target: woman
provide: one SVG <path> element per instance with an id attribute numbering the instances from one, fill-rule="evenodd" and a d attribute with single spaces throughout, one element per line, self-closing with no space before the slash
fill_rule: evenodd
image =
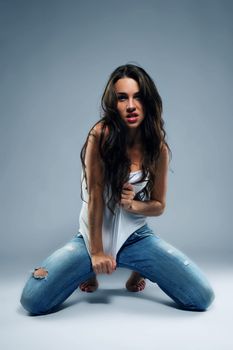
<path id="1" fill-rule="evenodd" d="M 98 288 L 97 274 L 111 274 L 118 266 L 131 269 L 132 273 L 125 285 L 129 291 L 136 292 L 144 290 L 146 278 L 154 282 L 181 307 L 188 310 L 206 310 L 214 299 L 214 292 L 207 279 L 198 266 L 180 251 L 163 240 L 150 229 L 145 217 L 161 215 L 165 209 L 167 185 L 167 178 L 170 150 L 165 138 L 166 134 L 162 117 L 162 100 L 153 81 L 143 68 L 128 64 L 119 67 L 111 74 L 102 97 L 103 117 L 91 128 L 81 152 L 82 170 L 82 195 L 83 203 L 79 220 L 79 232 L 64 246 L 56 251 L 36 268 L 26 284 L 22 293 L 21 302 L 25 309 L 34 314 L 42 314 L 52 310 L 63 302 L 79 286 L 82 291 L 93 292 Z"/>

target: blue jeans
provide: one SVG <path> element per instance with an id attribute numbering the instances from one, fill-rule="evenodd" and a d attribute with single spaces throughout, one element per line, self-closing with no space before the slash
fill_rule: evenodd
<path id="1" fill-rule="evenodd" d="M 155 283 L 182 308 L 189 310 L 195 310 L 202 311 L 207 309 L 214 299 L 214 292 L 207 279 L 203 273 L 196 264 L 180 251 L 156 235 L 146 224 L 142 227 L 131 234 L 119 251 L 116 258 L 117 266 L 130 269 L 138 272 L 146 278 Z M 65 301 L 78 287 L 83 282 L 95 275 L 92 268 L 91 260 L 86 248 L 82 235 L 78 232 L 70 241 L 43 261 L 41 265 L 48 273 L 44 278 L 35 278 L 33 273 L 24 287 L 21 298 L 21 303 L 26 310 L 33 314 L 43 314 L 51 311 Z"/>

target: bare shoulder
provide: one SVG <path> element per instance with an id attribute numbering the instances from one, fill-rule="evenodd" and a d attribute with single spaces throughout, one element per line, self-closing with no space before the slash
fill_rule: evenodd
<path id="1" fill-rule="evenodd" d="M 159 160 L 161 162 L 165 162 L 165 163 L 169 162 L 169 150 L 166 144 L 165 143 L 161 143 L 160 151 L 160 155 Z"/>
<path id="2" fill-rule="evenodd" d="M 106 138 L 109 133 L 109 130 L 107 126 L 105 129 L 105 131 L 104 129 L 104 125 L 102 121 L 99 122 L 92 128 L 90 132 L 90 136 L 95 136 L 93 137 L 97 139 L 95 140 L 100 140 L 101 135 L 103 131 L 103 129 L 104 131 L 104 138 Z"/>
<path id="3" fill-rule="evenodd" d="M 169 150 L 166 144 L 164 142 L 161 146 L 160 150 L 160 154 L 156 167 L 156 177 L 154 182 L 154 186 L 151 193 L 151 199 L 157 200 L 157 201 L 161 202 L 163 208 L 165 208 L 166 198 L 167 187 L 168 175 L 169 155 Z"/>

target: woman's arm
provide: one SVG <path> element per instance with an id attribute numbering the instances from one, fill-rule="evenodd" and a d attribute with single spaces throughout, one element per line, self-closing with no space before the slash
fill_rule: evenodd
<path id="1" fill-rule="evenodd" d="M 85 158 L 87 181 L 87 188 L 89 196 L 88 201 L 88 222 L 90 242 L 90 250 L 93 268 L 96 273 L 111 273 L 115 268 L 115 260 L 111 257 L 104 254 L 102 238 L 102 228 L 104 204 L 103 191 L 104 193 L 103 174 L 103 166 L 99 151 L 100 132 L 101 132 L 100 124 L 98 124 L 92 131 L 88 139 Z"/>
<path id="2" fill-rule="evenodd" d="M 141 201 L 133 200 L 134 194 L 132 193 L 133 187 L 131 184 L 126 184 L 122 196 L 121 203 L 127 211 L 138 214 L 141 214 L 147 216 L 157 216 L 161 215 L 164 211 L 166 204 L 167 181 L 168 175 L 169 155 L 167 147 L 164 145 L 162 149 L 158 163 L 158 170 L 155 182 L 154 187 L 151 194 L 151 199 L 146 201 Z"/>
<path id="3" fill-rule="evenodd" d="M 99 155 L 98 148 L 98 140 L 99 142 L 98 134 L 93 130 L 89 137 L 87 146 L 86 151 L 85 160 L 87 180 L 87 187 L 89 196 L 88 201 L 88 222 L 90 241 L 90 250 L 91 254 L 101 253 L 103 252 L 102 235 L 103 208 L 104 207 L 103 196 L 102 173 L 102 167 Z"/>

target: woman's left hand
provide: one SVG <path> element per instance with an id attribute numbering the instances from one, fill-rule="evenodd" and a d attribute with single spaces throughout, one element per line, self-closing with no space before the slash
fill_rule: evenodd
<path id="1" fill-rule="evenodd" d="M 126 183 L 123 185 L 123 189 L 121 195 L 121 199 L 120 203 L 123 208 L 127 210 L 133 209 L 132 208 L 132 203 L 135 196 L 134 188 L 133 188 L 132 184 L 128 183 Z"/>

